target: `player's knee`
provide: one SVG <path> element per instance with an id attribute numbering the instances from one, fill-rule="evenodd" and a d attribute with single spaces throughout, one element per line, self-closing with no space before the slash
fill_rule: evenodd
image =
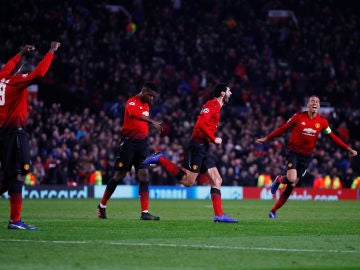
<path id="1" fill-rule="evenodd" d="M 140 182 L 148 182 L 149 180 L 149 174 L 148 170 L 139 170 L 138 174 L 138 178 Z"/>
<path id="2" fill-rule="evenodd" d="M 24 182 L 25 180 L 25 176 L 23 175 L 18 175 L 15 177 L 15 181 L 16 180 L 20 182 Z"/>
<path id="3" fill-rule="evenodd" d="M 189 187 L 195 185 L 196 181 L 196 178 L 194 179 L 188 177 L 188 175 L 184 175 L 180 182 L 180 184 L 185 185 L 183 186 Z"/>
<path id="4" fill-rule="evenodd" d="M 118 183 L 125 177 L 126 173 L 126 171 L 116 171 L 113 176 L 112 179 L 114 181 Z"/>
<path id="5" fill-rule="evenodd" d="M 17 176 L 10 180 L 12 181 L 9 181 L 9 185 L 8 190 L 9 193 L 22 193 L 22 189 L 24 181 L 19 181 Z"/>
<path id="6" fill-rule="evenodd" d="M 289 178 L 287 179 L 291 182 L 291 186 L 295 187 L 299 181 L 299 179 L 297 178 L 290 178 L 289 180 Z"/>

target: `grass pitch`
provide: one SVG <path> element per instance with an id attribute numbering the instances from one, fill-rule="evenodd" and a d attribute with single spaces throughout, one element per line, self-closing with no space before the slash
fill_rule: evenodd
<path id="1" fill-rule="evenodd" d="M 223 201 L 223 208 L 227 214 L 240 219 L 238 224 L 213 223 L 211 200 L 152 200 L 150 204 L 151 212 L 161 217 L 161 221 L 140 221 L 139 200 L 114 199 L 109 202 L 107 211 L 108 220 L 98 220 L 96 213 L 97 199 L 75 200 L 24 200 L 22 217 L 25 222 L 38 226 L 39 230 L 29 231 L 8 230 L 9 204 L 7 200 L 0 199 L 0 269 L 136 269 L 248 269 L 360 269 L 360 201 L 323 202 L 319 201 L 289 201 L 278 213 L 281 219 L 273 220 L 268 218 L 267 213 L 275 201 L 242 200 L 238 201 Z"/>

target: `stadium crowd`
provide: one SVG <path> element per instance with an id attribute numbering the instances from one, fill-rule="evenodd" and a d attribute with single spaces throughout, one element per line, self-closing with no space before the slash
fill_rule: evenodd
<path id="1" fill-rule="evenodd" d="M 255 139 L 268 133 L 305 106 L 305 98 L 312 94 L 318 95 L 323 103 L 323 111 L 336 135 L 356 149 L 360 149 L 359 70 L 359 19 L 355 10 L 336 1 L 232 1 L 200 0 L 196 1 L 166 0 L 97 1 L 76 0 L 68 1 L 19 1 L 1 1 L 0 25 L 3 41 L 0 45 L 1 62 L 16 53 L 20 46 L 29 43 L 41 48 L 50 39 L 61 40 L 62 48 L 44 81 L 40 84 L 37 96 L 31 96 L 28 126 L 34 169 L 33 173 L 36 184 L 85 184 L 106 183 L 112 174 L 112 165 L 120 137 L 124 101 L 130 96 L 136 94 L 144 81 L 150 80 L 156 83 L 160 96 L 152 109 L 153 117 L 164 122 L 162 134 L 152 133 L 149 139 L 153 151 L 164 151 L 171 161 L 180 164 L 200 105 L 211 96 L 210 89 L 216 82 L 223 81 L 231 84 L 233 94 L 230 104 L 223 109 L 220 130 L 223 146 L 212 145 L 211 152 L 215 156 L 225 185 L 256 186 L 260 175 L 267 175 L 272 178 L 284 171 L 285 160 L 283 154 L 286 138 L 279 138 L 264 146 L 255 144 Z M 351 160 L 326 138 L 320 138 L 308 174 L 302 184 L 311 187 L 315 178 L 339 178 L 343 187 L 349 187 L 360 174 L 359 156 Z M 177 182 L 159 166 L 152 168 L 152 184 L 173 186 Z M 124 184 L 136 184 L 133 170 L 124 180 Z M 269 16 L 269 10 L 286 10 L 281 16 Z M 208 184 L 203 176 L 198 179 L 198 184 Z"/>

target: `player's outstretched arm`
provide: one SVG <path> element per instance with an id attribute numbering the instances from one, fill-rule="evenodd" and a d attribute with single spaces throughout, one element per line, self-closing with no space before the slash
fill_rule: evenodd
<path id="1" fill-rule="evenodd" d="M 26 45 L 20 50 L 19 54 L 20 56 L 24 56 L 29 54 L 31 52 L 35 50 L 35 46 L 31 45 Z"/>

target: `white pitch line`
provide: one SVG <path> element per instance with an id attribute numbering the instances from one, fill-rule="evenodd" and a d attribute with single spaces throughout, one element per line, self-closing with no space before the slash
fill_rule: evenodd
<path id="1" fill-rule="evenodd" d="M 242 250 L 255 251 L 267 251 L 274 252 L 272 251 L 299 252 L 308 252 L 312 253 L 316 252 L 327 253 L 359 253 L 359 250 L 334 250 L 312 249 L 276 248 L 268 247 L 256 247 L 234 246 L 228 246 L 206 245 L 194 245 L 163 243 L 135 243 L 128 242 L 100 241 L 75 241 L 53 240 L 33 240 L 11 239 L 0 239 L 0 242 L 25 242 L 55 244 L 73 244 L 77 245 L 86 244 L 106 244 L 110 245 L 131 246 L 138 246 L 145 247 L 143 246 L 156 247 L 162 247 L 185 248 L 192 248 L 215 249 Z"/>
<path id="2" fill-rule="evenodd" d="M 226 246 L 204 245 L 194 245 L 172 244 L 162 244 L 140 243 L 118 242 L 108 242 L 108 244 L 115 245 L 138 246 L 148 246 L 169 247 L 192 248 L 216 249 L 241 250 L 245 250 L 264 251 L 276 251 L 299 252 L 316 252 L 327 253 L 325 252 L 332 253 L 357 253 L 360 251 L 350 250 L 323 250 L 317 249 L 319 250 L 313 249 L 297 249 L 277 248 L 255 247 L 233 246 Z"/>

